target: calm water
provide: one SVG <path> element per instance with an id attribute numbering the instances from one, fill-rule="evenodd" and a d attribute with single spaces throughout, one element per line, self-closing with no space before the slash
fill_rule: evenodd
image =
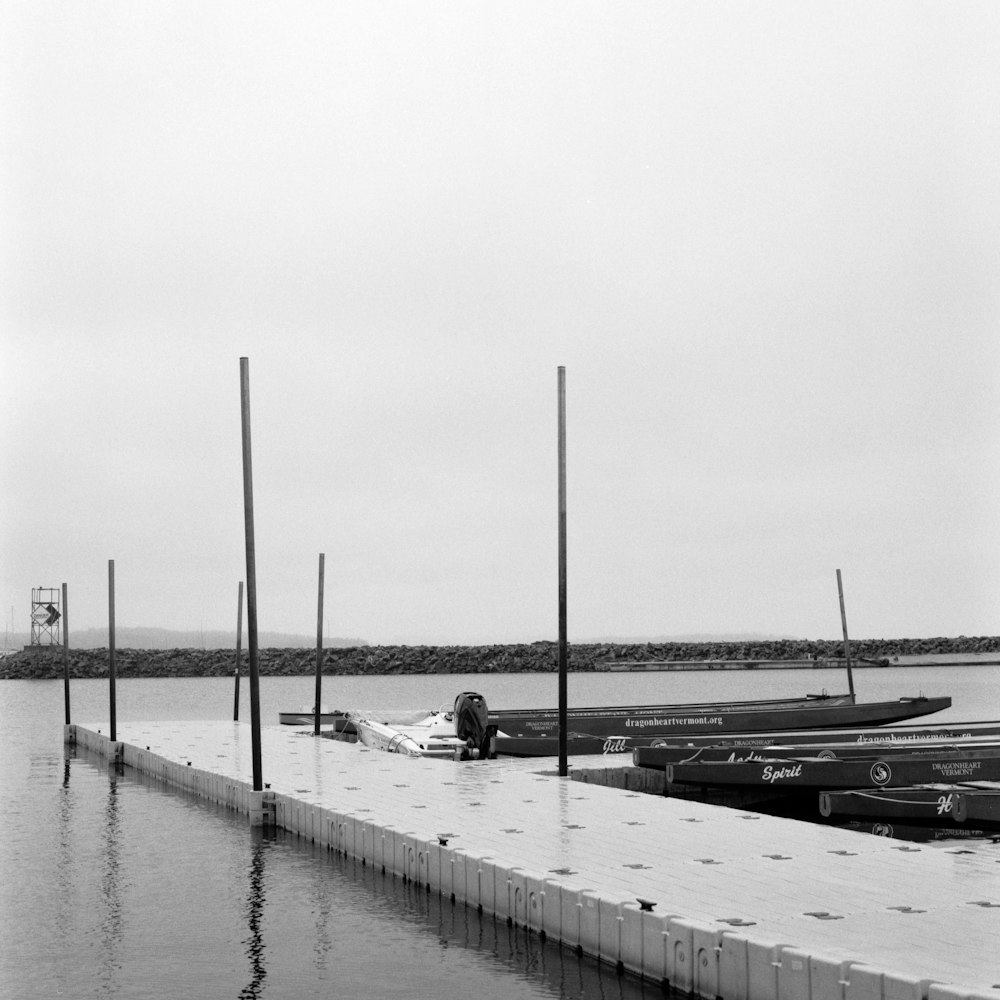
<path id="1" fill-rule="evenodd" d="M 506 926 L 282 833 L 266 839 L 249 831 L 246 819 L 150 782 L 130 770 L 120 773 L 85 755 L 68 756 L 62 742 L 62 681 L 4 681 L 0 683 L 0 786 L 6 811 L 0 857 L 0 997 L 240 998 L 271 997 L 287 1000 L 324 995 L 420 998 L 467 992 L 482 998 L 633 998 L 661 995 L 658 987 L 636 982 Z M 570 701 L 580 704 L 700 700 L 778 695 L 847 688 L 843 678 L 833 671 L 757 671 L 720 673 L 575 675 L 569 678 Z M 459 690 L 480 690 L 495 707 L 556 703 L 556 679 L 553 675 L 324 678 L 324 701 L 339 707 L 427 708 L 450 705 Z M 1000 666 L 945 668 L 895 667 L 856 673 L 858 696 L 867 701 L 916 693 L 952 695 L 954 706 L 935 721 L 1000 718 Z M 232 717 L 233 679 L 118 680 L 117 719 L 207 719 Z M 312 702 L 312 678 L 262 678 L 261 720 L 274 724 L 279 712 Z M 73 721 L 89 722 L 107 719 L 107 681 L 73 681 Z M 240 718 L 249 720 L 249 687 L 243 678 Z"/>

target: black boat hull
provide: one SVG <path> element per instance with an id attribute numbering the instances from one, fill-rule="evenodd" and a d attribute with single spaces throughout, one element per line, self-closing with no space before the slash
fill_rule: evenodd
<path id="1" fill-rule="evenodd" d="M 891 788 L 930 784 L 1000 780 L 1000 750 L 994 749 L 878 756 L 848 760 L 813 757 L 792 757 L 732 762 L 682 762 L 666 766 L 666 783 L 722 787 L 762 787 L 781 792 L 852 790 L 874 788 Z"/>
<path id="2" fill-rule="evenodd" d="M 638 707 L 614 707 L 581 709 L 568 711 L 567 753 L 574 754 L 621 753 L 665 739 L 683 736 L 714 736 L 728 734 L 879 726 L 935 713 L 951 706 L 950 697 L 913 697 L 884 702 L 857 703 L 848 694 L 773 701 L 724 703 L 713 705 L 685 705 Z M 496 753 L 514 756 L 552 756 L 558 754 L 558 712 L 489 711 L 489 721 L 499 727 L 495 745 Z"/>

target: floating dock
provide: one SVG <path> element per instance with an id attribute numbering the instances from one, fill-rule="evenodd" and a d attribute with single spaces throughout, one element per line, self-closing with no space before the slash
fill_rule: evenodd
<path id="1" fill-rule="evenodd" d="M 65 741 L 245 814 L 254 825 L 274 825 L 513 923 L 635 975 L 715 1000 L 1000 1000 L 1000 849 L 918 845 L 828 827 L 557 777 L 552 761 L 514 758 L 461 763 L 393 755 L 314 736 L 310 727 L 265 726 L 260 737 L 265 790 L 253 792 L 250 727 L 242 722 L 119 723 L 112 743 L 105 723 L 66 726 Z M 610 767 L 607 757 L 572 760 L 573 773 Z"/>
<path id="2" fill-rule="evenodd" d="M 775 660 L 759 659 L 637 660 L 605 660 L 595 662 L 593 670 L 601 672 L 740 670 L 817 669 L 846 669 L 846 659 L 837 657 L 808 658 Z M 926 666 L 976 666 L 1000 664 L 1000 657 L 995 655 L 943 654 L 913 654 L 903 656 L 871 658 L 859 657 L 852 661 L 853 669 Z"/>

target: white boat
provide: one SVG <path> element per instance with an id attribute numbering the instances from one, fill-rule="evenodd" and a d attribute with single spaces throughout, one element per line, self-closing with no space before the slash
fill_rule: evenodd
<path id="1" fill-rule="evenodd" d="M 297 711 L 287 711 L 279 712 L 279 724 L 284 725 L 314 725 L 315 719 L 315 709 L 310 705 L 304 705 Z M 320 716 L 320 726 L 333 726 L 336 732 L 354 732 L 347 726 L 346 713 L 342 710 L 332 709 L 321 703 Z"/>
<path id="2" fill-rule="evenodd" d="M 486 725 L 487 710 L 483 697 L 470 691 L 458 695 L 453 711 L 433 711 L 409 720 L 378 715 L 370 712 L 348 711 L 345 716 L 357 731 L 359 741 L 368 748 L 414 756 L 440 757 L 458 760 L 481 759 L 489 755 L 490 738 L 496 731 Z"/>
<path id="3" fill-rule="evenodd" d="M 427 756 L 456 758 L 469 749 L 465 740 L 460 739 L 456 734 L 452 713 L 432 712 L 423 718 L 410 723 L 379 718 L 369 714 L 348 711 L 347 716 L 357 731 L 359 741 L 368 748 L 412 756 Z"/>

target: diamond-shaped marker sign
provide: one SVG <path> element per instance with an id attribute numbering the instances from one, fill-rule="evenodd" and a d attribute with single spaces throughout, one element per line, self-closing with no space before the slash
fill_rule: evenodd
<path id="1" fill-rule="evenodd" d="M 50 626 L 56 623 L 61 616 L 59 611 L 51 604 L 41 606 L 37 606 L 31 613 L 32 620 L 39 626 Z"/>

